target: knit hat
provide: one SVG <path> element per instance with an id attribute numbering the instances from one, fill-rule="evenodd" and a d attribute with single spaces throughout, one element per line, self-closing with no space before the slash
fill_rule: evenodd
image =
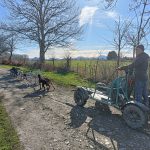
<path id="1" fill-rule="evenodd" d="M 144 51 L 144 46 L 143 45 L 139 45 L 135 48 L 139 48 Z"/>

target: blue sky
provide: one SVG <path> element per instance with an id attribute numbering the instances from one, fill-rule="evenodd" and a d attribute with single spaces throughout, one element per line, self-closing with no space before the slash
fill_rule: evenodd
<path id="1" fill-rule="evenodd" d="M 81 0 L 80 3 L 82 3 L 82 7 L 81 16 L 83 12 L 84 13 L 83 17 L 79 18 L 85 20 L 85 24 L 86 28 L 83 41 L 79 42 L 78 42 L 80 49 L 86 49 L 84 48 L 93 49 L 99 49 L 106 46 L 107 44 L 107 47 L 109 50 L 111 46 L 112 48 L 111 43 L 109 43 L 104 39 L 106 39 L 109 41 L 111 41 L 113 37 L 113 33 L 111 31 L 114 27 L 114 22 L 119 16 L 126 17 L 128 16 L 128 0 L 126 2 L 122 0 L 118 2 L 116 8 L 112 10 L 105 10 L 104 7 L 104 3 L 97 5 L 98 1 L 99 0 Z M 92 17 L 86 20 L 85 18 L 88 18 L 89 14 L 90 11 L 91 13 L 93 9 Z M 109 44 L 110 44 L 110 46 L 108 46 Z"/>
<path id="2" fill-rule="evenodd" d="M 130 0 L 119 0 L 115 8 L 114 9 L 106 10 L 104 9 L 104 5 L 103 0 L 77 0 L 77 4 L 81 9 L 81 13 L 79 18 L 79 22 L 80 26 L 84 26 L 84 35 L 83 33 L 82 38 L 80 41 L 72 40 L 73 49 L 77 50 L 70 53 L 72 53 L 72 57 L 84 56 L 89 57 L 95 57 L 98 55 L 98 51 L 100 51 L 103 55 L 107 55 L 108 51 L 113 50 L 114 50 L 114 48 L 111 43 L 113 39 L 113 34 L 111 30 L 115 29 L 114 28 L 114 22 L 119 16 L 124 19 L 129 17 L 129 4 Z M 39 56 L 39 49 L 37 45 L 35 45 L 31 42 L 32 43 L 25 43 L 27 44 L 20 43 L 18 46 L 18 50 L 17 48 L 16 53 L 24 54 L 28 54 L 30 57 Z M 63 57 L 65 54 L 64 49 L 55 50 L 51 50 L 47 52 L 46 56 L 50 59 L 51 55 L 56 55 L 56 57 Z M 0 20 L 4 20 L 6 17 L 7 11 L 3 8 L 0 7 Z M 128 52 L 132 50 L 126 48 L 124 55 L 130 55 Z"/>

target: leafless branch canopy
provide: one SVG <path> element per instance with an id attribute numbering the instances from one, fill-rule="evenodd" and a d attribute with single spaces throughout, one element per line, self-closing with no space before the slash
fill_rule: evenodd
<path id="1" fill-rule="evenodd" d="M 137 45 L 145 38 L 146 38 L 147 35 L 150 34 L 150 14 L 149 10 L 150 6 L 150 0 L 133 0 L 134 3 L 130 5 L 130 9 L 135 13 L 136 21 L 137 22 L 134 22 L 132 30 L 131 30 L 129 35 L 131 40 L 131 44 L 133 45 Z"/>
<path id="2" fill-rule="evenodd" d="M 134 47 L 132 48 L 135 49 L 135 47 L 141 43 L 143 43 L 147 45 L 148 45 L 147 37 L 150 33 L 150 14 L 149 10 L 150 6 L 150 0 L 132 0 L 133 3 L 130 4 L 130 10 L 135 14 L 135 18 L 133 22 L 132 20 L 132 24 L 128 32 L 126 37 L 127 41 L 128 44 Z M 135 59 L 135 50 L 133 50 L 133 56 Z"/>
<path id="3" fill-rule="evenodd" d="M 115 7 L 118 0 L 105 0 L 106 4 L 106 9 Z"/>
<path id="4" fill-rule="evenodd" d="M 121 20 L 120 17 L 118 21 L 115 21 L 115 26 L 114 35 L 113 44 L 118 52 L 118 57 L 117 64 L 119 67 L 120 59 L 120 54 L 122 53 L 120 53 L 123 48 L 124 48 L 127 43 L 126 40 L 126 35 L 131 24 L 131 21 L 123 20 Z"/>
<path id="5" fill-rule="evenodd" d="M 9 48 L 8 50 L 7 41 L 8 38 L 2 34 L 0 36 L 0 55 L 1 55 L 6 52 L 8 52 Z"/>
<path id="6" fill-rule="evenodd" d="M 4 0 L 5 6 L 10 10 L 11 14 L 11 21 L 14 20 L 11 24 L 6 26 L 5 24 L 1 25 L 6 29 L 11 31 L 11 30 L 16 32 L 20 34 L 25 38 L 35 41 L 39 44 L 40 49 L 40 53 L 41 52 L 45 54 L 49 47 L 56 46 L 64 46 L 69 43 L 70 39 L 74 38 L 78 38 L 79 34 L 81 33 L 81 29 L 78 24 L 78 20 L 79 12 L 77 8 L 75 6 L 75 1 L 73 0 L 22 0 L 18 2 L 17 0 Z"/>
<path id="7" fill-rule="evenodd" d="M 115 25 L 114 36 L 114 41 L 113 45 L 117 48 L 115 49 L 120 49 L 125 48 L 123 47 L 127 44 L 126 39 L 126 35 L 128 31 L 131 24 L 131 21 L 123 20 L 121 20 L 120 17 L 118 21 L 115 21 Z"/>

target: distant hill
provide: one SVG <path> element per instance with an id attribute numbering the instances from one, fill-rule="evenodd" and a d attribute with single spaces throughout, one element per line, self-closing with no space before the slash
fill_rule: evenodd
<path id="1" fill-rule="evenodd" d="M 78 56 L 80 57 L 72 58 L 72 60 L 97 60 L 97 57 L 86 57 Z M 107 56 L 103 55 L 102 55 L 98 58 L 101 60 L 107 60 Z M 29 59 L 33 61 L 37 61 L 40 59 L 36 57 L 32 58 Z M 64 58 L 55 58 L 55 60 L 64 60 Z M 48 60 L 53 60 L 51 58 L 49 59 L 45 59 Z"/>
<path id="2" fill-rule="evenodd" d="M 96 60 L 97 58 L 98 57 L 79 57 L 75 58 L 72 59 L 76 60 Z M 106 60 L 107 58 L 107 56 L 103 55 L 102 54 L 99 58 L 101 60 Z"/>

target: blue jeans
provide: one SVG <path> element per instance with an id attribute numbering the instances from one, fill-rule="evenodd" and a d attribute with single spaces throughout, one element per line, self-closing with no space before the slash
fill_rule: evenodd
<path id="1" fill-rule="evenodd" d="M 135 81 L 135 100 L 138 102 L 143 103 L 148 106 L 149 105 L 148 94 L 147 81 Z M 143 101 L 142 99 L 143 96 Z"/>

